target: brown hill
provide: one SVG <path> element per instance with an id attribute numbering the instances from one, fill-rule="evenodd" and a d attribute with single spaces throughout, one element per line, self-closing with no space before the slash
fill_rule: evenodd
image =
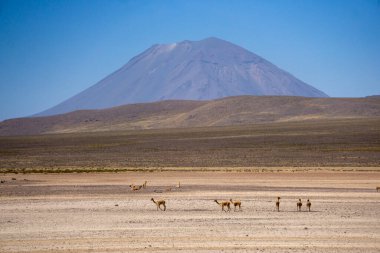
<path id="1" fill-rule="evenodd" d="M 270 122 L 299 121 L 325 119 L 380 117 L 380 99 L 375 97 L 357 98 L 316 98 L 273 96 L 262 97 L 254 96 L 238 96 L 206 101 L 173 100 L 149 103 L 127 105 L 100 110 L 83 110 L 54 116 L 10 119 L 0 123 L 0 135 L 25 135 L 57 133 L 89 132 L 119 130 L 144 129 L 172 128 L 216 126 L 239 125 Z"/>

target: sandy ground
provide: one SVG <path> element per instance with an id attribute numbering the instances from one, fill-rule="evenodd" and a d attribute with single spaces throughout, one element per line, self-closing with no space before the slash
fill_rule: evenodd
<path id="1" fill-rule="evenodd" d="M 375 187 L 380 185 L 380 172 L 319 172 L 240 173 L 234 172 L 145 172 L 73 174 L 0 174 L 0 179 L 5 180 L 0 186 L 0 252 L 220 252 L 380 252 L 380 192 L 376 192 Z M 242 211 L 222 212 L 220 207 L 212 200 L 226 200 L 230 198 L 242 200 Z M 155 205 L 149 200 L 153 197 L 166 200 L 167 211 L 157 211 Z M 148 188 L 133 193 L 127 186 L 132 183 L 139 184 L 148 181 Z M 303 206 L 302 212 L 296 212 L 296 203 L 298 198 L 302 198 Z M 280 213 L 275 210 L 276 196 L 281 196 Z M 306 201 L 308 197 L 312 203 L 311 212 L 306 212 Z M 174 187 L 180 180 L 181 188 Z"/>

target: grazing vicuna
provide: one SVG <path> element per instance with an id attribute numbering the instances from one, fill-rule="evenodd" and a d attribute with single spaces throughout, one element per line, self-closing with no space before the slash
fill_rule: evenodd
<path id="1" fill-rule="evenodd" d="M 282 198 L 278 197 L 277 196 L 276 206 L 278 213 L 279 211 L 280 203 L 280 199 Z"/>
<path id="2" fill-rule="evenodd" d="M 215 202 L 220 206 L 222 207 L 222 211 L 226 211 L 224 209 L 224 207 L 227 207 L 227 211 L 225 212 L 230 211 L 230 202 L 226 201 L 220 202 L 217 201 L 219 200 L 214 200 L 214 202 Z"/>
<path id="3" fill-rule="evenodd" d="M 307 207 L 309 212 L 310 212 L 311 204 L 311 203 L 308 198 L 307 203 Z"/>
<path id="4" fill-rule="evenodd" d="M 299 201 L 297 203 L 297 210 L 300 211 L 301 211 L 302 203 L 301 199 L 299 199 Z"/>
<path id="5" fill-rule="evenodd" d="M 138 191 L 139 190 L 144 186 L 140 185 L 135 185 L 132 184 L 128 186 L 130 187 L 132 191 Z"/>
<path id="6" fill-rule="evenodd" d="M 164 208 L 163 211 L 166 211 L 166 204 L 165 200 L 161 200 L 155 201 L 154 198 L 151 198 L 151 202 L 152 200 L 154 204 L 155 203 L 157 207 L 157 212 L 159 208 L 161 210 L 162 210 L 161 208 L 161 204 Z"/>
<path id="7" fill-rule="evenodd" d="M 237 200 L 238 201 L 233 201 L 231 198 L 230 201 L 234 206 L 234 211 L 236 211 L 236 208 L 239 207 L 239 211 L 241 211 L 241 201 Z"/>

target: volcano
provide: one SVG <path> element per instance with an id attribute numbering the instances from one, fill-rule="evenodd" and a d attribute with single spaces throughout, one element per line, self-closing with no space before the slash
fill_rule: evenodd
<path id="1" fill-rule="evenodd" d="M 101 109 L 128 104 L 151 102 L 166 100 L 210 100 L 224 97 L 244 95 L 267 96 L 292 96 L 315 97 L 328 97 L 325 93 L 307 84 L 259 56 L 241 47 L 226 41 L 213 37 L 198 41 L 186 41 L 170 44 L 156 44 L 130 60 L 127 64 L 89 88 L 53 107 L 36 115 L 43 116 L 58 114 L 79 110 L 90 109 Z"/>

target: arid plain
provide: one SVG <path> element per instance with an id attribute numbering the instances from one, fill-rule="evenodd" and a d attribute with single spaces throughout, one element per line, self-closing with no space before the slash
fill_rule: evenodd
<path id="1" fill-rule="evenodd" d="M 210 252 L 378 252 L 380 248 L 380 192 L 376 192 L 375 187 L 380 182 L 380 173 L 368 172 L 366 168 L 354 168 L 349 172 L 332 172 L 327 169 L 316 171 L 314 167 L 307 171 L 303 169 L 278 172 L 275 167 L 273 171 L 261 172 L 183 172 L 175 171 L 151 172 L 41 174 L 22 174 L 1 176 L 6 182 L 1 185 L 1 195 L 0 252 L 7 252 Z M 242 211 L 223 212 L 213 199 L 228 200 L 232 198 L 242 200 Z M 157 211 L 154 203 L 150 201 L 152 197 L 156 199 L 166 199 L 167 211 Z M 128 188 L 129 183 L 142 183 L 147 180 L 147 188 L 133 192 Z M 296 212 L 296 203 L 299 197 L 303 200 L 302 212 Z M 281 197 L 280 212 L 275 211 L 277 195 Z M 306 201 L 309 197 L 312 204 L 310 213 L 306 210 Z M 179 180 L 182 188 L 177 188 Z"/>
<path id="2" fill-rule="evenodd" d="M 0 189 L 0 252 L 380 252 L 380 193 L 375 190 L 380 184 L 380 124 L 377 118 L 278 123 L 225 127 L 152 130 L 0 137 L 1 184 Z M 223 212 L 213 200 L 226 201 L 230 199 L 242 201 L 242 211 Z M 158 211 L 150 198 L 165 199 L 167 211 Z M 142 184 L 147 180 L 147 188 L 132 192 L 129 184 Z M 297 212 L 296 203 L 300 197 L 303 203 L 302 212 Z M 276 199 L 280 196 L 280 212 L 276 212 Z M 306 210 L 306 199 L 311 201 L 311 213 Z"/>

